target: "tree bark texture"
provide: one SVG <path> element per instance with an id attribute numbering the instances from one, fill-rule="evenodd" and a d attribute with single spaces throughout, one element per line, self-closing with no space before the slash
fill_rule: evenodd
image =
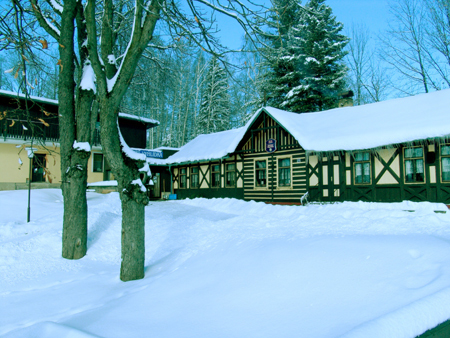
<path id="1" fill-rule="evenodd" d="M 80 259 L 86 254 L 87 244 L 87 204 L 86 199 L 87 161 L 88 155 L 83 152 L 73 150 L 73 146 L 76 136 L 75 109 L 75 86 L 74 75 L 75 71 L 74 46 L 75 20 L 77 9 L 77 3 L 73 0 L 69 0 L 64 2 L 64 10 L 61 16 L 61 34 L 59 38 L 60 69 L 59 84 L 59 114 L 62 190 L 64 202 L 63 236 L 62 245 L 62 257 L 70 259 Z"/>
<path id="2" fill-rule="evenodd" d="M 134 200 L 127 195 L 121 197 L 122 207 L 122 223 L 121 246 L 121 259 L 120 279 L 123 281 L 135 280 L 144 278 L 145 248 L 145 205 L 141 202 Z"/>
<path id="3" fill-rule="evenodd" d="M 90 153 L 74 150 L 75 153 L 71 156 L 74 163 L 66 174 L 66 178 L 69 182 L 65 184 L 64 195 L 64 212 L 62 257 L 70 259 L 78 259 L 85 256 L 87 249 L 87 201 L 86 197 L 87 171 L 86 169 Z"/>

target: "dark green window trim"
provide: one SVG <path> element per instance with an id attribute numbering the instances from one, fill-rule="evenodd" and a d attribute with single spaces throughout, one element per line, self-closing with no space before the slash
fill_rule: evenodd
<path id="1" fill-rule="evenodd" d="M 187 169 L 186 167 L 182 167 L 181 169 L 180 167 L 180 174 L 179 172 L 180 181 L 179 188 L 182 189 L 186 189 L 187 187 Z"/>
<path id="2" fill-rule="evenodd" d="M 354 185 L 366 185 L 371 184 L 371 159 L 370 152 L 356 152 L 354 155 L 354 161 L 353 165 L 354 171 Z"/>
<path id="3" fill-rule="evenodd" d="M 405 183 L 425 183 L 425 171 L 424 150 L 422 146 L 414 146 L 412 147 L 405 147 L 403 150 L 404 158 L 403 156 L 405 179 Z"/>

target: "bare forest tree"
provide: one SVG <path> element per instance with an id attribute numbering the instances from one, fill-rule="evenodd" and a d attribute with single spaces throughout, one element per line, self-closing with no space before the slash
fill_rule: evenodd
<path id="1" fill-rule="evenodd" d="M 397 89 L 408 95 L 420 92 L 427 92 L 440 89 L 450 84 L 449 79 L 450 56 L 448 47 L 450 30 L 449 25 L 450 21 L 449 4 L 448 0 L 397 0 L 391 4 L 391 11 L 393 18 L 390 24 L 390 28 L 381 38 L 382 44 L 381 55 L 383 60 L 388 63 L 398 77 L 395 82 Z"/>
<path id="2" fill-rule="evenodd" d="M 381 101 L 386 98 L 388 89 L 390 85 L 389 79 L 386 75 L 386 64 L 380 59 L 373 40 L 367 27 L 362 24 L 350 26 L 349 33 L 350 41 L 347 47 L 348 53 L 346 57 L 346 62 L 349 69 L 349 83 L 355 94 L 354 105 L 360 105 L 368 103 Z"/>

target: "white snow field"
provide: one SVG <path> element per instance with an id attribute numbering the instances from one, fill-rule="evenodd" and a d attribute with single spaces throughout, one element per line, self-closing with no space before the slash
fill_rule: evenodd
<path id="1" fill-rule="evenodd" d="M 99 337 L 212 338 L 294 337 L 317 338 L 326 337 L 411 338 L 450 318 L 450 213 L 434 213 L 447 210 L 443 204 L 423 203 L 346 203 L 300 206 L 276 206 L 230 199 L 205 199 L 153 202 L 146 208 L 146 274 L 143 280 L 123 283 L 119 280 L 121 219 L 120 202 L 117 192 L 104 195 L 89 192 L 89 239 L 87 256 L 75 262 L 61 258 L 62 196 L 60 190 L 32 190 L 31 223 L 26 224 L 27 191 L 0 191 L 0 337 L 79 338 Z"/>

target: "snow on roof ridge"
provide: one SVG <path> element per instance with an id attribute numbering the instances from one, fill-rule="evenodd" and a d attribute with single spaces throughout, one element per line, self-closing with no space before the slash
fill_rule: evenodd
<path id="1" fill-rule="evenodd" d="M 57 104 L 58 104 L 58 100 L 51 99 L 29 95 L 29 97 L 31 100 L 40 101 L 44 103 Z M 26 98 L 26 95 L 22 93 L 14 92 L 0 89 L 0 94 L 2 94 L 14 97 Z"/>
<path id="2" fill-rule="evenodd" d="M 150 124 L 154 124 L 159 125 L 160 123 L 160 122 L 154 119 L 149 118 L 135 115 L 127 113 L 120 112 L 119 115 L 119 117 L 126 119 L 133 120 L 135 120 Z"/>

